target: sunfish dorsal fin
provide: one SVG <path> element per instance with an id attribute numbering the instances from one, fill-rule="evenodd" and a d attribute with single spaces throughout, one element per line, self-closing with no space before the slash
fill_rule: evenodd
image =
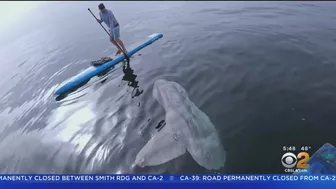
<path id="1" fill-rule="evenodd" d="M 139 152 L 136 157 L 135 163 L 141 167 L 148 166 L 153 166 L 162 164 L 167 162 L 185 153 L 186 149 L 183 144 L 179 140 L 178 133 L 173 131 L 171 126 L 167 123 L 159 132 L 155 134 Z"/>

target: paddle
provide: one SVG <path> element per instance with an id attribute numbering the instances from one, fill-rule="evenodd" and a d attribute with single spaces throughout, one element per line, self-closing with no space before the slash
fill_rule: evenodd
<path id="1" fill-rule="evenodd" d="M 121 50 L 125 57 L 127 61 L 129 61 L 129 57 L 128 56 L 122 49 L 119 44 L 115 41 L 115 44 L 117 44 L 118 48 Z M 101 23 L 98 22 L 100 25 L 109 36 L 110 36 L 110 34 Z M 98 20 L 96 16 L 94 15 L 90 9 L 89 7 L 88 10 L 96 20 Z"/>

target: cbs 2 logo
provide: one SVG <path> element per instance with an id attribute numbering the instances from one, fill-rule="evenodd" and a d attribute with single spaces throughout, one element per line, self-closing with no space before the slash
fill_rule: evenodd
<path id="1" fill-rule="evenodd" d="M 308 153 L 306 152 L 300 152 L 297 156 L 294 154 L 290 152 L 288 152 L 284 154 L 281 159 L 282 165 L 287 168 L 291 168 L 295 167 L 295 164 L 298 169 L 302 168 L 309 168 L 309 164 L 306 164 L 310 157 Z M 299 161 L 297 160 L 300 159 Z M 301 159 L 302 158 L 304 159 Z"/>

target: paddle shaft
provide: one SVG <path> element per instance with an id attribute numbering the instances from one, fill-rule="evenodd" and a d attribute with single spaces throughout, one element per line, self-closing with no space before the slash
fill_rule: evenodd
<path id="1" fill-rule="evenodd" d="M 115 42 L 115 43 L 122 52 L 127 60 L 129 60 L 129 57 L 127 55 L 116 41 Z M 111 37 L 110 33 L 106 30 L 104 26 L 99 22 L 98 22 L 100 25 L 109 36 Z M 90 9 L 89 7 L 88 10 L 97 21 L 98 19 L 97 18 Z"/>

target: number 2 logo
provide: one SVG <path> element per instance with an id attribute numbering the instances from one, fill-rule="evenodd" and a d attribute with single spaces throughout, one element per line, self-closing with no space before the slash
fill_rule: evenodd
<path id="1" fill-rule="evenodd" d="M 296 166 L 296 167 L 300 169 L 303 168 L 309 168 L 309 164 L 305 164 L 307 163 L 310 157 L 308 153 L 306 152 L 300 152 L 297 156 L 294 154 L 290 152 L 288 152 L 284 154 L 281 159 L 282 165 L 287 168 L 292 168 Z"/>

